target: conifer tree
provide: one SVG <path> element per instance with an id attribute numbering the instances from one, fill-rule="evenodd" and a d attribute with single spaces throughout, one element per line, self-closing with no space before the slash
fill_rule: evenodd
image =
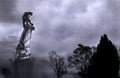
<path id="1" fill-rule="evenodd" d="M 97 47 L 97 51 L 92 57 L 90 62 L 91 64 L 88 69 L 88 78 L 117 78 L 118 73 L 119 69 L 119 65 L 118 52 L 116 48 L 112 42 L 111 43 L 111 39 L 110 41 L 105 33 L 101 38 L 100 42 Z"/>

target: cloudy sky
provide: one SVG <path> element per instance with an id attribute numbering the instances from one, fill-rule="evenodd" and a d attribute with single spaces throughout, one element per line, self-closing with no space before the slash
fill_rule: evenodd
<path id="1" fill-rule="evenodd" d="M 33 16 L 31 18 L 32 22 L 33 22 L 36 29 L 33 33 L 31 43 L 31 51 L 34 56 L 38 57 L 42 57 L 47 56 L 47 55 L 51 50 L 55 50 L 56 51 L 60 54 L 64 56 L 65 56 L 70 53 L 76 48 L 78 43 L 83 43 L 81 44 L 92 46 L 96 46 L 100 40 L 100 36 L 104 34 L 105 33 L 107 33 L 109 37 L 113 42 L 114 43 L 118 45 L 120 44 L 120 4 L 120 0 L 0 0 L 0 56 L 1 58 L 7 56 L 13 57 L 13 53 L 18 42 L 20 35 L 21 34 L 23 29 L 22 26 L 22 21 L 21 17 L 25 11 L 31 11 L 33 12 Z"/>

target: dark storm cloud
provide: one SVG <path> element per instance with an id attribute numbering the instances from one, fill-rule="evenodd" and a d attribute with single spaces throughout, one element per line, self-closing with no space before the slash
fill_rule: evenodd
<path id="1" fill-rule="evenodd" d="M 9 16 L 7 17 L 13 18 L 13 20 L 3 18 L 4 22 L 6 19 L 6 22 L 14 21 L 14 19 L 20 19 L 22 18 L 19 16 L 18 17 L 14 16 L 14 12 L 15 14 L 17 11 L 20 16 L 25 10 L 33 11 L 34 14 L 32 18 L 34 18 L 32 20 L 35 25 L 36 29 L 35 32 L 33 32 L 31 49 L 34 55 L 36 55 L 40 57 L 46 55 L 46 57 L 51 50 L 55 50 L 59 53 L 63 55 L 65 55 L 73 51 L 77 46 L 77 44 L 81 43 L 87 45 L 93 46 L 94 45 L 96 46 L 99 41 L 101 35 L 105 34 L 106 32 L 109 36 L 111 40 L 112 38 L 115 43 L 120 42 L 119 39 L 119 23 L 120 17 L 119 15 L 117 16 L 119 13 L 119 1 L 117 0 L 63 0 L 59 1 L 55 0 L 35 0 L 37 1 L 31 0 L 31 4 L 29 0 L 24 1 L 20 0 L 14 1 L 5 0 L 1 0 L 1 4 L 2 8 L 0 7 L 0 8 L 2 11 L 0 15 L 0 16 L 7 15 Z M 14 32 L 21 32 L 18 30 L 14 31 L 13 29 Z M 11 13 L 9 14 L 3 14 L 5 13 Z M 19 40 L 20 34 L 19 36 L 17 35 Z"/>
<path id="2" fill-rule="evenodd" d="M 85 1 L 81 0 L 72 1 L 74 0 L 67 1 L 69 0 L 64 0 L 66 1 L 61 1 L 60 5 L 57 5 L 57 6 L 53 3 L 48 3 L 52 1 L 47 1 L 44 3 L 44 7 L 42 5 L 42 4 L 38 7 L 41 7 L 36 9 L 40 11 L 37 11 L 40 15 L 38 19 L 41 19 L 42 23 L 37 23 L 35 32 L 37 32 L 36 36 L 35 37 L 37 38 L 33 38 L 34 42 L 35 40 L 37 41 L 33 44 L 45 49 L 44 52 L 42 48 L 42 51 L 41 52 L 41 48 L 33 49 L 35 50 L 34 52 L 40 51 L 37 53 L 42 53 L 42 55 L 38 55 L 38 56 L 42 56 L 47 55 L 50 50 L 55 50 L 59 52 L 60 54 L 65 55 L 68 53 L 72 52 L 72 51 L 77 45 L 77 44 L 81 43 L 86 44 L 96 44 L 97 41 L 95 41 L 98 34 L 95 29 L 97 28 L 96 25 L 96 19 L 98 19 L 96 15 L 97 14 L 96 10 L 96 5 L 98 7 L 97 9 L 100 9 L 101 11 L 101 4 L 99 5 L 97 5 L 100 2 L 94 2 L 91 7 L 91 5 Z M 40 30 L 41 31 L 38 31 L 36 30 Z M 44 9 L 40 9 L 42 8 L 44 8 Z M 52 0 L 54 1 L 56 0 Z M 94 8 L 95 6 L 95 10 Z M 39 45 L 38 43 L 39 41 Z M 37 27 L 38 26 L 40 27 Z"/>
<path id="3" fill-rule="evenodd" d="M 33 37 L 34 43 L 32 44 L 43 48 L 34 48 L 36 54 L 42 53 L 42 55 L 38 55 L 38 56 L 42 56 L 47 55 L 50 50 L 55 50 L 59 53 L 63 55 L 66 55 L 74 50 L 77 46 L 77 44 L 81 43 L 86 45 L 95 46 L 97 45 L 100 39 L 100 36 L 104 34 L 104 33 L 108 34 L 109 37 L 115 44 L 120 42 L 119 39 L 119 28 L 120 22 L 119 24 L 120 19 L 119 15 L 117 16 L 116 14 L 119 14 L 119 8 L 120 6 L 118 5 L 120 1 L 116 0 L 75 0 L 77 1 L 71 0 L 63 0 L 60 2 L 58 4 L 56 0 L 54 0 L 46 1 L 48 0 L 44 1 L 36 8 L 35 12 L 39 15 L 36 21 L 40 21 L 36 23 L 36 31 L 37 33 L 35 37 L 34 39 Z"/>
<path id="4" fill-rule="evenodd" d="M 120 29 L 119 25 L 120 27 L 120 22 L 119 24 L 120 18 L 120 14 L 119 16 L 120 10 L 120 4 L 119 6 L 120 1 L 118 0 L 109 0 L 111 1 L 107 0 L 106 1 L 106 10 L 103 12 L 105 13 L 99 16 L 101 17 L 99 23 L 97 24 L 101 27 L 103 28 L 101 28 L 103 33 L 107 33 L 111 40 L 113 40 L 114 43 L 118 45 L 120 45 L 119 42 L 120 44 L 120 39 L 119 41 L 120 37 L 119 35 L 120 35 L 119 27 Z"/>
<path id="5" fill-rule="evenodd" d="M 17 17 L 15 11 L 16 13 L 15 9 L 16 10 L 15 6 L 16 8 L 16 1 L 18 0 L 0 0 L 0 22 L 13 22 L 11 23 L 16 22 L 18 21 L 16 17 Z"/>

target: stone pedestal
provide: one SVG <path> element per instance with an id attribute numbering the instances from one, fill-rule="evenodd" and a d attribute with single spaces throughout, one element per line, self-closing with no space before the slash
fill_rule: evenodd
<path id="1" fill-rule="evenodd" d="M 15 59 L 14 63 L 13 61 L 14 69 L 15 72 L 14 73 L 14 78 L 33 78 L 34 73 L 33 72 L 34 64 L 34 60 L 29 58 L 27 59 Z"/>

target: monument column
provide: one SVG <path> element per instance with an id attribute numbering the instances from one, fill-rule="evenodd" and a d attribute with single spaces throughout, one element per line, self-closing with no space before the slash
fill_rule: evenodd
<path id="1" fill-rule="evenodd" d="M 30 43 L 32 32 L 35 28 L 34 27 L 32 22 L 31 24 L 30 15 L 31 17 L 33 13 L 31 12 L 25 12 L 23 15 L 22 19 L 23 21 L 23 27 L 24 29 L 21 35 L 20 39 L 16 48 L 15 57 L 14 62 L 13 60 L 14 72 L 14 77 L 17 78 L 33 78 L 33 71 L 34 65 L 34 61 L 31 57 L 30 47 Z"/>

